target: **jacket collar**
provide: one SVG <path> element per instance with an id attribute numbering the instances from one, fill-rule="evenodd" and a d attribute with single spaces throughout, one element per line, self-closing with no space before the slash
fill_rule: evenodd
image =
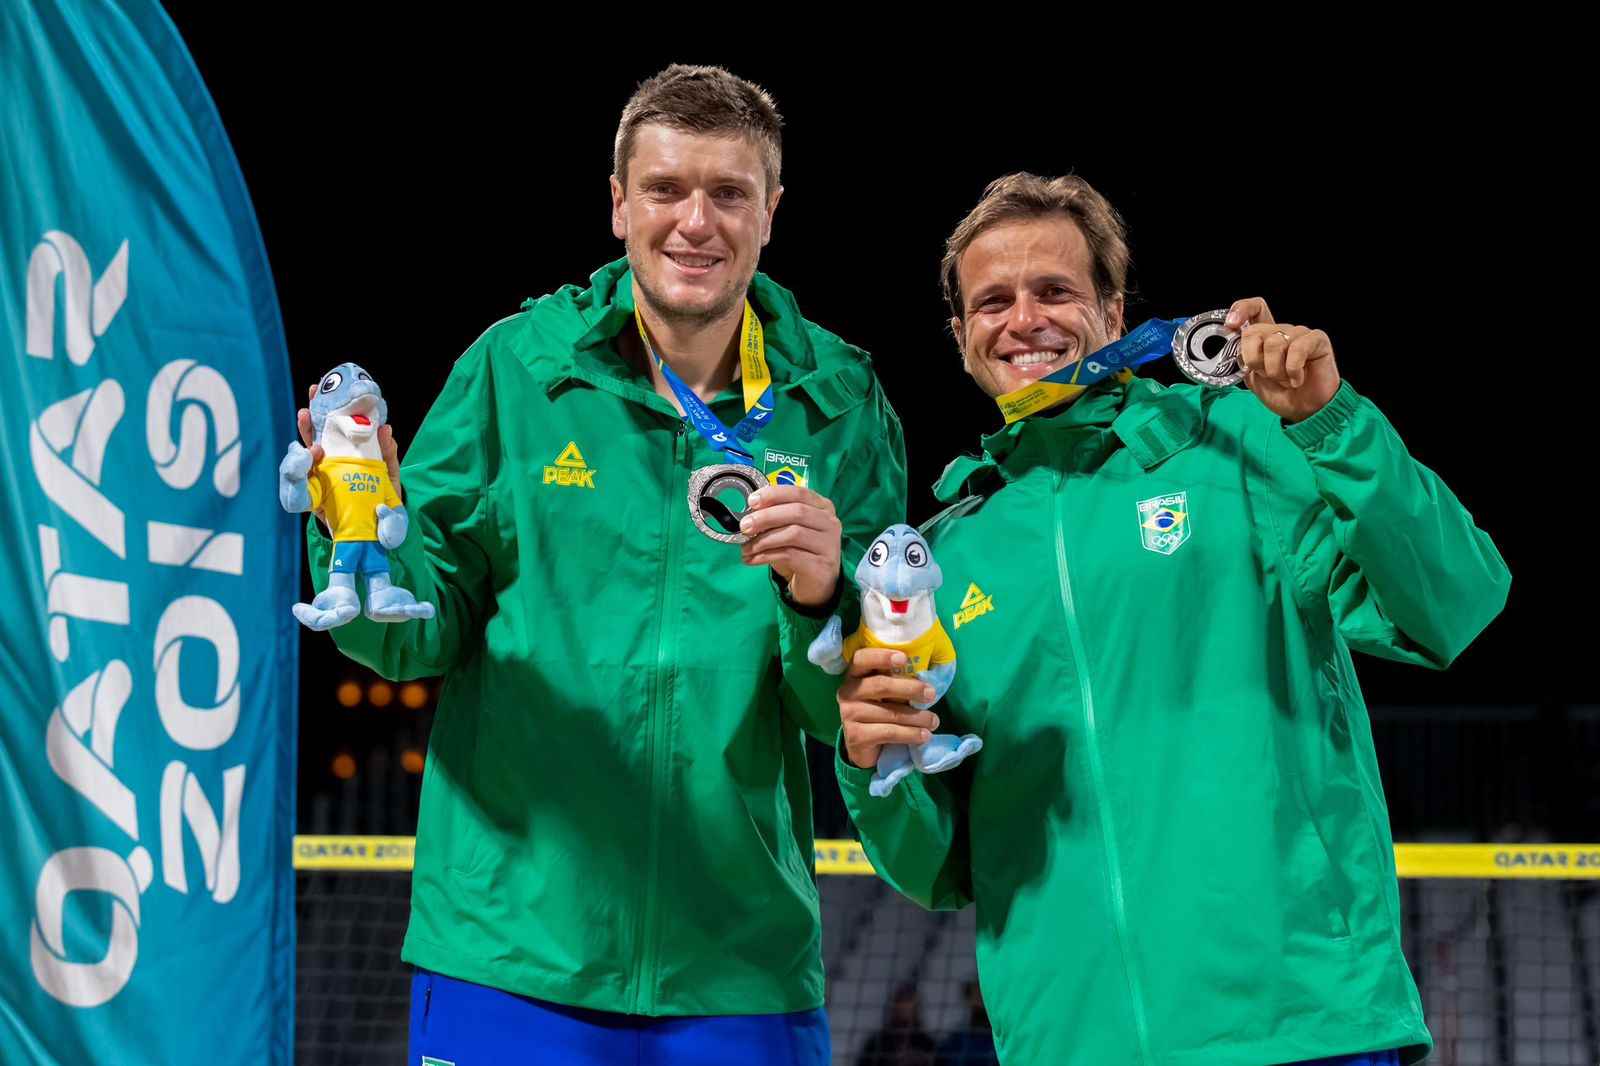
<path id="1" fill-rule="evenodd" d="M 985 494 L 1001 483 L 1013 481 L 1032 466 L 1056 462 L 1062 440 L 1071 435 L 1108 434 L 1109 448 L 1125 447 L 1143 469 L 1150 470 L 1196 442 L 1203 433 L 1208 408 L 1217 393 L 1207 389 L 1168 389 L 1151 380 L 1136 377 L 1125 384 L 1108 378 L 1056 413 L 1022 419 L 981 438 L 982 457 L 959 456 L 949 464 L 933 488 L 940 502 L 950 502 L 969 492 Z"/>
<path id="2" fill-rule="evenodd" d="M 547 364 L 545 379 L 547 390 L 552 392 L 574 379 L 638 400 L 659 399 L 635 367 L 623 360 L 613 341 L 623 330 L 632 329 L 635 306 L 631 270 L 625 256 L 592 273 L 589 287 L 575 296 L 572 302 L 585 327 L 568 354 Z M 753 277 L 747 295 L 762 324 L 768 362 L 776 392 L 800 387 L 829 420 L 854 406 L 861 398 L 861 390 L 848 372 L 854 365 L 837 359 L 820 359 L 792 293 L 758 271 Z"/>

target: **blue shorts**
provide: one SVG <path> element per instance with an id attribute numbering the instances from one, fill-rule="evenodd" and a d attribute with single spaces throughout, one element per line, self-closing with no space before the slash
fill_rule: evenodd
<path id="1" fill-rule="evenodd" d="M 378 541 L 334 541 L 331 573 L 359 575 L 390 572 L 387 552 Z"/>
<path id="2" fill-rule="evenodd" d="M 1398 1050 L 1389 1050 L 1378 1052 L 1369 1052 L 1355 1055 L 1318 1059 L 1295 1064 L 1292 1066 L 1399 1066 L 1400 1062 Z"/>
<path id="3" fill-rule="evenodd" d="M 512 1063 L 530 1066 L 829 1066 L 832 1042 L 824 1009 L 779 1014 L 688 1017 L 648 1017 L 574 1008 L 517 995 L 418 969 L 412 983 L 409 1066 L 493 1066 Z"/>

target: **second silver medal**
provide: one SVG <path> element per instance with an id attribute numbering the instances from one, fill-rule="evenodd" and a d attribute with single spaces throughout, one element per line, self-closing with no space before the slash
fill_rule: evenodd
<path id="1" fill-rule="evenodd" d="M 1219 388 L 1237 385 L 1245 379 L 1245 370 L 1239 356 L 1240 334 L 1225 327 L 1227 310 L 1214 310 L 1189 318 L 1175 333 L 1172 344 L 1173 358 L 1182 372 L 1193 381 Z"/>

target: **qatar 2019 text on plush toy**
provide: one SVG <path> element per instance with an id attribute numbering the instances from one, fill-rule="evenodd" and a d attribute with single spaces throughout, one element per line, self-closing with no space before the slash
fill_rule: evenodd
<path id="1" fill-rule="evenodd" d="M 911 706 L 924 711 L 938 702 L 948 690 L 956 674 L 956 651 L 936 613 L 933 594 L 942 584 L 942 573 L 926 542 L 913 526 L 898 524 L 887 528 L 873 543 L 857 567 L 855 577 L 861 592 L 861 623 L 849 637 L 842 637 L 842 620 L 835 614 L 808 649 L 808 659 L 832 675 L 842 674 L 858 649 L 868 647 L 902 651 L 908 660 L 903 670 L 934 688 L 934 700 Z M 874 796 L 885 796 L 914 769 L 931 774 L 951 769 L 982 748 L 982 741 L 974 734 L 959 736 L 938 733 L 920 745 L 890 745 L 883 747 L 869 791 Z"/>
<path id="2" fill-rule="evenodd" d="M 361 366 L 346 362 L 325 374 L 309 404 L 314 438 L 324 455 L 313 469 L 311 451 L 298 442 L 291 443 L 279 469 L 279 497 L 283 508 L 292 513 L 322 510 L 334 543 L 328 585 L 310 604 L 296 603 L 291 611 L 302 624 L 316 631 L 346 625 L 362 611 L 356 579 L 366 578 L 366 616 L 376 622 L 397 622 L 434 617 L 434 605 L 418 601 L 410 591 L 390 583 L 388 553 L 406 540 L 408 517 L 388 473 L 377 434 L 388 414 L 379 386 Z"/>

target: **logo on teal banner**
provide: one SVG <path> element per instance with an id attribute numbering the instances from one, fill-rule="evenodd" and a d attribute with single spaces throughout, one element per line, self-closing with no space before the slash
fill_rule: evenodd
<path id="1" fill-rule="evenodd" d="M 0 937 L 0 1062 L 288 1064 L 292 1061 L 294 759 L 297 638 L 288 607 L 298 590 L 297 532 L 275 501 L 275 458 L 293 424 L 292 393 L 275 296 L 249 202 L 216 114 L 171 24 L 153 0 L 42 0 L 0 7 L 0 144 L 0 343 L 0 392 L 8 402 L 0 431 L 0 561 L 9 580 L 0 608 L 7 657 L 0 679 L 0 775 L 11 801 L 0 827 L 0 918 L 14 935 Z"/>

